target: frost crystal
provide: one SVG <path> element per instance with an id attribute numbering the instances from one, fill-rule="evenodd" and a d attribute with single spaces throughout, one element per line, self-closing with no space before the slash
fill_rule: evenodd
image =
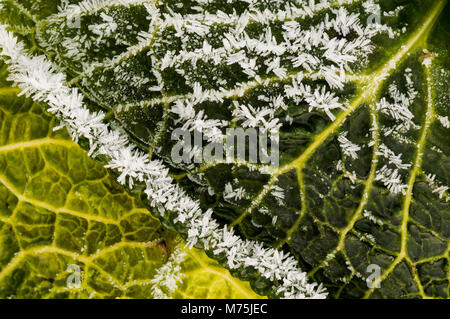
<path id="1" fill-rule="evenodd" d="M 344 132 L 339 135 L 338 140 L 341 146 L 342 150 L 344 154 L 349 156 L 354 159 L 358 158 L 357 152 L 361 150 L 361 147 L 353 143 L 349 140 L 346 137 L 348 132 Z"/>
<path id="2" fill-rule="evenodd" d="M 157 271 L 154 277 L 151 281 L 152 285 L 153 283 L 152 289 L 153 297 L 157 299 L 170 299 L 182 281 L 184 276 L 181 265 L 187 255 L 179 245 L 171 254 L 168 261 L 161 267 Z"/>

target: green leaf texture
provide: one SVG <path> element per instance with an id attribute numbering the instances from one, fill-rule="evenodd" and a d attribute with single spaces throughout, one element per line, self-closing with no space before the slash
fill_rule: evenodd
<path id="1" fill-rule="evenodd" d="M 3 80 L 0 89 L 0 291 L 0 298 L 153 298 L 154 276 L 169 259 L 178 240 L 174 234 L 164 229 L 140 202 L 129 195 L 99 163 L 89 158 L 86 152 L 69 139 L 67 132 L 60 130 L 54 131 L 55 120 L 45 112 L 45 105 L 35 103 L 29 99 L 17 96 L 21 90 L 12 87 Z M 181 281 L 172 298 L 261 298 L 252 291 L 248 284 L 232 277 L 228 271 L 209 258 L 201 251 L 185 249 L 186 256 L 180 266 Z M 75 285 L 74 271 L 80 275 L 79 285 Z M 2 79 L 6 74 L 6 68 L 1 67 Z"/>
<path id="2" fill-rule="evenodd" d="M 255 293 L 251 288 L 249 283 L 238 279 L 230 274 L 230 272 L 223 267 L 216 261 L 210 258 L 202 251 L 198 249 L 186 250 L 187 256 L 181 265 L 184 275 L 183 280 L 174 294 L 172 298 L 183 299 L 261 299 L 265 298 Z"/>
<path id="3" fill-rule="evenodd" d="M 317 7 L 309 13 L 271 14 L 283 11 L 286 4 L 301 8 L 320 1 L 283 1 L 132 1 L 127 5 L 112 1 L 75 11 L 58 1 L 10 0 L 4 3 L 1 19 L 36 52 L 44 53 L 69 75 L 69 84 L 80 88 L 94 108 L 108 111 L 108 121 L 125 129 L 131 140 L 153 158 L 163 159 L 172 169 L 172 176 L 191 196 L 200 200 L 204 209 L 212 208 L 218 221 L 235 227 L 241 236 L 293 253 L 302 269 L 314 280 L 324 284 L 334 298 L 449 298 L 449 269 L 450 209 L 448 188 L 450 184 L 449 75 L 448 34 L 450 17 L 448 4 L 443 0 L 413 1 L 329 1 L 330 7 Z M 190 104 L 199 120 L 226 123 L 218 128 L 247 126 L 238 106 L 253 106 L 257 113 L 268 107 L 275 110 L 265 120 L 280 126 L 280 166 L 276 168 L 244 162 L 219 162 L 182 165 L 171 162 L 172 131 L 184 124 L 176 106 Z M 54 160 L 59 152 L 46 153 L 47 144 L 39 147 L 43 160 L 17 161 L 39 179 L 39 162 L 53 163 L 58 168 L 46 168 L 46 178 L 58 180 L 60 210 L 75 209 L 79 192 L 88 191 L 93 201 L 100 203 L 109 186 L 76 187 L 72 175 L 99 186 L 104 175 L 91 166 L 79 172 L 67 164 L 72 160 Z M 362 38 L 356 27 L 327 27 L 325 22 L 339 15 L 338 10 L 357 15 L 359 28 L 367 28 L 371 19 L 370 5 L 379 5 L 381 23 L 390 28 L 373 36 L 345 63 L 307 37 L 315 32 L 327 35 L 320 41 L 349 45 Z M 27 188 L 34 179 L 26 183 L 16 175 L 19 168 L 12 167 L 14 178 L 4 174 L 8 184 L 15 187 L 13 194 L 7 186 L 12 207 L 24 197 L 42 196 L 49 188 L 43 186 Z M 240 33 L 249 37 L 241 50 L 253 65 L 247 68 L 232 59 L 238 50 L 219 55 L 216 60 L 205 53 L 232 45 L 229 35 Z M 17 244 L 17 252 L 52 232 L 47 224 L 56 217 L 46 210 L 39 213 L 39 227 Z M 238 271 L 233 274 L 249 281 L 257 293 L 267 294 L 271 283 L 261 278 L 257 272 Z M 310 97 L 297 98 L 286 94 L 299 77 L 312 93 Z M 136 218 L 128 227 L 133 240 L 139 241 L 139 234 L 155 229 Z M 366 282 L 371 264 L 381 267 L 380 288 L 370 288 Z M 173 222 L 177 212 L 171 212 L 164 222 L 185 236 L 187 230 Z M 272 52 L 249 49 L 249 39 L 274 47 Z M 326 79 L 322 67 L 333 69 L 342 86 Z M 276 52 L 277 45 L 288 47 L 303 40 L 297 51 Z M 85 232 L 81 222 L 65 220 L 66 224 Z M 309 54 L 304 62 L 292 63 L 300 53 Z M 24 159 L 33 157 L 31 149 L 20 154 Z M 119 208 L 104 211 L 122 216 Z M 273 107 L 281 95 L 282 107 Z M 96 208 L 95 216 L 103 216 L 103 210 Z M 252 13 L 245 23 L 239 17 Z M 159 15 L 150 10 L 149 5 L 159 9 Z M 71 0 L 63 3 L 77 4 L 85 2 Z M 238 197 L 229 189 L 242 191 Z M 228 18 L 219 20 L 220 14 L 228 14 Z M 123 206 L 114 200 L 109 205 Z M 194 99 L 200 94 L 207 98 Z M 70 245 L 78 243 L 74 237 Z"/>

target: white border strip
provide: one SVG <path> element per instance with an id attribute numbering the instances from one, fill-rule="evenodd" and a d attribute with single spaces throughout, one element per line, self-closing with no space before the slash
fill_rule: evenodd
<path id="1" fill-rule="evenodd" d="M 0 24 L 0 39 L 1 55 L 8 58 L 6 62 L 10 73 L 8 79 L 22 90 L 21 95 L 25 95 L 39 101 L 46 102 L 49 106 L 48 111 L 56 115 L 61 122 L 61 127 L 66 126 L 76 143 L 81 136 L 90 142 L 90 156 L 105 155 L 111 159 L 107 167 L 115 169 L 120 173 L 118 180 L 121 184 L 128 183 L 131 188 L 134 182 L 143 182 L 147 185 L 145 192 L 151 201 L 151 205 L 163 214 L 167 211 L 174 211 L 178 213 L 175 223 L 181 223 L 188 229 L 187 242 L 189 246 L 197 245 L 211 251 L 215 254 L 225 256 L 229 269 L 237 269 L 241 267 L 254 267 L 267 279 L 281 283 L 272 291 L 283 298 L 325 298 L 327 293 L 321 284 L 309 283 L 306 273 L 301 271 L 295 258 L 288 254 L 271 248 L 265 248 L 258 242 L 242 239 L 234 234 L 233 229 L 229 230 L 225 227 L 221 230 L 217 221 L 213 218 L 211 210 L 203 212 L 197 201 L 191 199 L 168 175 L 168 168 L 160 161 L 149 160 L 147 155 L 129 143 L 126 134 L 103 123 L 104 113 L 100 112 L 92 113 L 83 105 L 83 97 L 76 88 L 66 87 L 66 76 L 56 71 L 50 61 L 44 56 L 32 56 L 28 55 L 23 44 L 11 32 L 7 31 L 5 25 Z"/>

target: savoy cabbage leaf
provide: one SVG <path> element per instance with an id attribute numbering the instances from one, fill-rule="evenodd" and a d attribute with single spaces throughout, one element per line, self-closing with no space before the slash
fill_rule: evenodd
<path id="1" fill-rule="evenodd" d="M 17 97 L 21 90 L 4 81 L 7 72 L 4 65 L 1 69 L 0 111 L 0 298 L 159 298 L 163 297 L 182 298 L 259 298 L 246 283 L 231 276 L 228 271 L 206 256 L 202 251 L 186 249 L 174 233 L 164 229 L 158 220 L 152 216 L 139 200 L 132 198 L 99 163 L 89 158 L 86 152 L 73 142 L 67 132 L 60 130 L 54 131 L 55 119 L 44 110 L 46 106 L 23 97 Z M 168 282 L 174 278 L 173 286 Z"/>
<path id="2" fill-rule="evenodd" d="M 221 225 L 233 226 L 240 236 L 294 255 L 299 267 L 307 272 L 311 280 L 325 285 L 331 297 L 362 298 L 399 297 L 449 297 L 449 239 L 450 235 L 449 174 L 449 105 L 448 6 L 445 0 L 409 1 L 398 0 L 270 1 L 233 0 L 171 1 L 122 0 L 64 1 L 3 0 L 1 20 L 25 43 L 29 52 L 44 55 L 53 62 L 54 68 L 68 75 L 66 85 L 79 88 L 93 112 L 104 111 L 107 123 L 126 132 L 129 139 L 152 159 L 162 160 L 170 169 L 170 175 L 189 196 L 199 201 L 202 211 L 211 210 Z M 200 130 L 208 142 L 222 141 L 229 127 L 257 129 L 279 135 L 279 163 L 275 166 L 234 157 L 207 162 L 194 147 L 185 162 L 175 162 L 172 152 L 177 143 L 171 135 L 179 127 L 193 135 Z M 256 293 L 278 297 L 276 286 L 290 280 L 261 270 L 257 264 L 234 262 L 240 252 L 211 249 L 203 245 L 209 255 L 231 269 L 234 275 L 249 281 Z M 159 192 L 145 193 L 145 183 L 129 183 L 123 170 L 118 179 L 129 186 L 130 192 L 155 209 L 162 222 L 195 244 L 193 232 L 182 222 L 190 217 L 186 213 L 162 208 Z M 373 265 L 380 268 L 380 276 L 370 285 L 366 282 Z M 81 141 L 88 150 L 93 146 Z"/>

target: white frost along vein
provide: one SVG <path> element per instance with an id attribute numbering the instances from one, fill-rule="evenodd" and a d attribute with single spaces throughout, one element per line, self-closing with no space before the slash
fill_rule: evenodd
<path id="1" fill-rule="evenodd" d="M 243 28 L 233 29 L 223 35 L 223 47 L 214 48 L 204 39 L 202 47 L 195 49 L 188 49 L 190 41 L 189 35 L 193 33 L 202 36 L 209 30 L 209 25 L 201 21 L 196 21 L 197 30 L 193 31 L 187 28 L 185 19 L 180 16 L 167 17 L 166 19 L 179 20 L 180 25 L 175 36 L 182 41 L 182 49 L 178 52 L 168 51 L 163 59 L 155 61 L 159 73 L 168 67 L 175 67 L 176 71 L 185 77 L 187 81 L 193 83 L 182 68 L 183 63 L 189 60 L 193 63 L 199 60 L 210 60 L 215 66 L 224 63 L 229 64 L 238 64 L 250 78 L 257 79 L 256 71 L 260 69 L 261 65 L 256 64 L 256 58 L 251 56 L 262 56 L 267 57 L 264 63 L 267 67 L 266 71 L 267 75 L 272 72 L 281 79 L 286 78 L 286 65 L 281 66 L 280 57 L 291 62 L 291 66 L 295 68 L 301 67 L 310 72 L 315 71 L 326 79 L 331 88 L 342 88 L 345 74 L 344 70 L 351 71 L 349 63 L 355 62 L 357 58 L 365 58 L 373 49 L 370 44 L 370 39 L 380 32 L 388 31 L 392 33 L 391 29 L 382 25 L 372 24 L 365 27 L 361 26 L 357 14 L 349 14 L 343 7 L 338 10 L 331 10 L 334 17 L 331 21 L 327 14 L 324 22 L 307 30 L 302 30 L 298 21 L 284 21 L 282 35 L 285 41 L 277 43 L 270 26 L 266 26 L 264 33 L 258 38 L 251 38 Z M 332 30 L 346 35 L 351 31 L 357 32 L 358 37 L 354 40 L 330 38 L 326 32 Z M 303 53 L 314 48 L 322 52 L 318 55 L 314 55 Z M 216 79 L 220 83 L 225 79 Z"/>
<path id="2" fill-rule="evenodd" d="M 180 30 L 181 27 L 186 26 L 193 31 L 200 21 L 204 25 L 209 26 L 218 23 L 231 24 L 236 25 L 235 30 L 243 30 L 248 23 L 255 22 L 266 24 L 276 20 L 286 21 L 304 17 L 311 17 L 316 13 L 334 6 L 349 4 L 362 0 L 347 0 L 323 1 L 316 3 L 313 1 L 305 1 L 299 6 L 281 1 L 278 1 L 278 5 L 283 8 L 276 11 L 272 11 L 267 8 L 262 12 L 255 7 L 259 4 L 259 0 L 249 0 L 245 1 L 249 6 L 248 10 L 242 15 L 232 14 L 227 14 L 219 10 L 215 15 L 203 10 L 200 6 L 194 8 L 200 12 L 197 14 L 190 14 L 183 16 L 178 14 L 164 15 L 164 19 L 160 18 L 159 10 L 156 6 L 157 0 L 113 0 L 109 1 L 101 0 L 86 0 L 76 4 L 66 5 L 60 6 L 60 12 L 50 17 L 49 20 L 69 20 L 75 16 L 84 15 L 92 15 L 106 8 L 117 6 L 123 6 L 144 5 L 147 9 L 151 17 L 157 22 L 159 29 L 173 26 Z M 149 45 L 154 29 L 150 28 L 149 33 L 144 33 L 140 42 L 135 46 L 130 47 L 128 51 L 111 60 L 107 60 L 107 64 L 112 65 L 123 58 L 140 52 Z M 197 1 L 204 4 L 211 2 Z"/>
<path id="3" fill-rule="evenodd" d="M 152 288 L 152 294 L 155 299 L 170 299 L 182 281 L 184 276 L 185 276 L 182 272 L 181 263 L 184 261 L 187 254 L 185 253 L 179 244 L 170 256 L 169 259 L 162 267 L 158 269 L 154 278 L 151 282 L 155 285 Z"/>
<path id="4" fill-rule="evenodd" d="M 384 96 L 377 104 L 377 110 L 381 111 L 381 113 L 388 115 L 398 122 L 397 126 L 389 130 L 384 134 L 388 135 L 395 131 L 402 133 L 405 133 L 411 129 L 417 129 L 419 128 L 413 121 L 414 116 L 410 110 L 410 107 L 414 101 L 418 93 L 414 88 L 414 84 L 411 78 L 412 76 L 412 70 L 408 68 L 405 71 L 405 76 L 407 92 L 406 94 L 400 92 L 400 91 L 394 83 L 389 86 L 389 98 L 394 102 L 389 102 Z"/>
<path id="5" fill-rule="evenodd" d="M 216 254 L 224 254 L 229 268 L 234 269 L 247 266 L 252 266 L 259 270 L 262 276 L 270 280 L 278 280 L 282 282 L 274 289 L 276 293 L 285 298 L 324 298 L 328 295 L 323 287 L 314 283 L 309 283 L 306 273 L 299 270 L 295 258 L 283 252 L 269 248 L 265 248 L 259 243 L 248 240 L 243 240 L 225 227 L 221 230 L 218 223 L 213 219 L 211 209 L 203 213 L 197 201 L 190 199 L 179 186 L 174 184 L 172 178 L 168 177 L 168 169 L 159 161 L 149 161 L 148 156 L 129 143 L 125 134 L 120 131 L 111 129 L 107 124 L 103 123 L 104 112 L 91 113 L 83 104 L 83 96 L 75 89 L 68 88 L 65 84 L 66 79 L 64 74 L 56 72 L 50 62 L 43 56 L 28 56 L 23 45 L 4 25 L 0 25 L 0 44 L 10 72 L 9 79 L 22 90 L 21 94 L 27 95 L 38 101 L 44 101 L 50 106 L 48 110 L 56 115 L 67 128 L 76 142 L 82 136 L 90 141 L 90 155 L 107 155 L 111 162 L 106 166 L 120 171 L 119 182 L 124 184 L 127 180 L 131 188 L 134 181 L 146 182 L 145 192 L 150 199 L 153 206 L 161 211 L 177 211 L 178 215 L 175 221 L 183 224 L 188 230 L 187 241 L 190 246 L 198 244 L 205 249 L 210 249 Z"/>
<path id="6" fill-rule="evenodd" d="M 189 14 L 183 17 L 178 14 L 168 15 L 166 13 L 162 19 L 159 10 L 156 6 L 157 1 L 147 0 L 114 0 L 110 1 L 98 0 L 87 0 L 79 3 L 70 5 L 63 3 L 59 8 L 59 13 L 48 17 L 49 21 L 59 21 L 63 23 L 71 22 L 73 18 L 78 16 L 95 14 L 104 9 L 119 6 L 145 5 L 151 19 L 150 27 L 148 32 L 140 32 L 139 40 L 137 44 L 129 47 L 126 51 L 111 59 L 107 59 L 101 63 L 97 62 L 92 64 L 84 63 L 84 72 L 79 77 L 89 76 L 94 70 L 100 67 L 113 67 L 118 64 L 122 60 L 135 55 L 149 47 L 152 42 L 154 34 L 157 29 L 163 29 L 172 26 L 179 28 L 183 25 L 192 31 L 196 29 L 194 26 L 198 27 L 200 23 L 207 26 L 218 23 L 222 23 L 236 25 L 235 30 L 243 30 L 248 23 L 255 22 L 266 24 L 276 20 L 287 21 L 299 18 L 312 16 L 316 13 L 334 6 L 348 4 L 361 1 L 359 0 L 350 0 L 322 1 L 318 3 L 310 0 L 307 6 L 305 1 L 302 8 L 292 4 L 288 4 L 278 3 L 279 6 L 284 8 L 274 12 L 266 8 L 263 13 L 254 6 L 258 5 L 258 1 L 244 1 L 249 4 L 249 9 L 240 16 L 235 13 L 231 14 L 227 14 L 219 10 L 215 15 L 205 11 L 200 7 L 195 8 L 201 12 L 197 14 Z M 63 41 L 68 50 L 68 56 L 80 54 L 80 50 L 76 49 L 76 41 L 67 38 L 61 41 Z M 87 41 L 83 46 L 90 46 Z M 80 56 L 82 61 L 84 56 Z"/>
<path id="7" fill-rule="evenodd" d="M 382 156 L 389 160 L 389 163 L 396 166 L 399 169 L 407 169 L 411 167 L 411 163 L 403 163 L 401 159 L 401 154 L 397 155 L 385 145 L 381 144 L 378 151 L 376 155 Z"/>
<path id="8" fill-rule="evenodd" d="M 64 11 L 64 15 L 59 16 L 65 19 L 69 18 L 69 19 L 86 14 L 94 14 L 99 11 L 110 8 L 118 6 L 127 7 L 146 4 L 156 2 L 155 0 L 88 0 L 82 1 L 77 4 L 68 4 L 67 0 L 63 0 L 60 7 L 60 11 Z M 56 14 L 54 18 L 59 17 Z"/>
<path id="9" fill-rule="evenodd" d="M 344 132 L 338 135 L 338 143 L 339 141 L 342 150 L 345 155 L 349 156 L 354 159 L 358 158 L 357 152 L 361 150 L 361 147 L 353 143 L 349 140 L 347 138 L 347 132 Z"/>
<path id="10" fill-rule="evenodd" d="M 391 103 L 384 97 L 376 104 L 377 108 L 380 112 L 393 118 L 398 124 L 393 128 L 388 129 L 383 128 L 386 137 L 394 132 L 400 133 L 405 133 L 412 129 L 417 129 L 420 127 L 413 122 L 414 116 L 409 109 L 416 97 L 418 93 L 415 89 L 411 74 L 412 70 L 408 68 L 405 71 L 405 77 L 407 92 L 406 94 L 400 92 L 398 88 L 395 84 L 391 84 L 388 89 L 389 93 L 389 98 L 394 101 Z M 402 163 L 401 154 L 397 155 L 385 145 L 381 145 L 378 154 L 385 157 L 389 160 L 389 164 L 395 166 L 394 170 L 385 164 L 381 169 L 377 170 L 377 174 L 375 180 L 383 183 L 389 190 L 395 194 L 402 193 L 404 196 L 408 187 L 402 180 L 402 176 L 398 171 L 412 167 L 410 163 Z"/>
<path id="11" fill-rule="evenodd" d="M 436 180 L 436 178 L 435 174 L 431 174 L 431 173 L 425 175 L 425 172 L 424 174 L 426 179 L 429 186 L 432 188 L 433 192 L 438 194 L 440 199 L 445 198 L 447 202 L 448 201 L 450 200 L 450 196 L 446 193 L 449 189 L 449 187 L 441 184 L 440 182 Z"/>
<path id="12" fill-rule="evenodd" d="M 372 50 L 370 39 L 380 32 L 388 32 L 393 36 L 393 32 L 389 27 L 379 24 L 371 24 L 365 27 L 360 24 L 357 14 L 349 14 L 345 8 L 331 9 L 335 18 L 330 19 L 328 13 L 324 21 L 319 25 L 303 31 L 294 19 L 301 17 L 311 16 L 320 11 L 331 8 L 337 4 L 353 3 L 355 1 L 340 1 L 302 2 L 297 6 L 274 1 L 281 9 L 275 12 L 265 9 L 262 13 L 258 8 L 258 1 L 247 1 L 250 7 L 241 15 L 225 13 L 221 11 L 212 14 L 199 7 L 200 13 L 184 15 L 174 13 L 161 15 L 154 3 L 144 3 L 152 20 L 148 33 L 141 33 L 141 40 L 139 44 L 130 47 L 128 51 L 106 62 L 111 67 L 129 55 L 135 54 L 150 44 L 156 29 L 162 30 L 173 25 L 177 32 L 176 36 L 182 40 L 182 50 L 176 53 L 169 50 L 162 60 L 154 58 L 154 72 L 157 78 L 161 79 L 160 73 L 168 66 L 177 66 L 176 70 L 186 76 L 186 81 L 191 82 L 180 66 L 187 60 L 194 62 L 200 59 L 213 60 L 216 65 L 225 61 L 229 64 L 239 64 L 248 77 L 260 83 L 259 76 L 255 72 L 260 66 L 255 64 L 255 58 L 247 57 L 247 53 L 265 56 L 269 55 L 265 62 L 268 67 L 267 73 L 273 72 L 278 79 L 286 79 L 286 67 L 280 65 L 280 56 L 291 61 L 292 66 L 301 67 L 310 72 L 314 70 L 316 79 L 325 78 L 331 88 L 342 87 L 345 80 L 345 70 L 351 71 L 349 64 L 359 59 L 364 59 Z M 333 121 L 335 117 L 330 110 L 344 107 L 335 95 L 324 87 L 311 88 L 298 82 L 286 87 L 286 96 L 298 103 L 305 99 L 310 105 L 310 109 L 318 109 L 324 111 Z M 204 35 L 213 24 L 236 25 L 224 36 L 223 47 L 214 48 L 204 39 L 202 47 L 195 50 L 187 50 L 190 34 Z M 252 21 L 264 24 L 273 20 L 284 21 L 283 26 L 284 43 L 277 43 L 269 26 L 265 27 L 265 34 L 260 38 L 250 38 L 245 31 L 245 27 Z M 204 127 L 212 127 L 209 131 L 215 132 L 210 139 L 220 139 L 219 129 L 228 123 L 209 122 L 204 115 L 199 116 L 189 111 L 195 102 L 188 98 L 177 104 L 174 113 L 183 114 L 192 114 L 191 119 L 197 123 L 204 122 Z M 283 98 L 281 103 L 270 105 L 275 110 L 268 112 L 266 107 L 261 110 L 264 115 L 249 116 L 248 120 L 253 121 L 255 117 L 263 119 L 263 127 L 268 130 L 277 129 L 277 120 L 272 119 L 274 112 L 279 106 L 287 105 Z M 200 88 L 195 93 L 199 92 L 201 101 L 223 99 L 222 93 Z M 328 38 L 326 30 L 334 30 L 345 35 L 352 31 L 356 32 L 358 36 L 355 40 Z M 243 115 L 243 121 L 250 112 L 239 112 L 243 109 L 252 109 L 251 105 L 240 106 L 235 103 L 237 115 Z M 52 18 L 63 17 L 73 11 L 86 11 L 75 6 L 67 12 L 62 12 Z M 324 54 L 313 56 L 302 52 L 310 51 L 313 47 L 321 50 Z M 161 90 L 165 83 L 161 83 L 149 90 Z M 90 72 L 98 65 L 95 63 L 84 68 Z M 100 8 L 103 6 L 90 3 L 90 7 Z M 200 85 L 192 81 L 191 85 L 194 89 Z M 76 41 L 70 41 L 69 46 L 75 45 Z M 224 79 L 216 79 L 219 83 Z M 182 111 L 183 105 L 187 109 Z"/>
<path id="13" fill-rule="evenodd" d="M 195 19 L 187 19 L 179 14 L 165 15 L 164 22 L 175 26 L 176 32 L 175 37 L 181 40 L 183 46 L 179 52 L 167 51 L 163 58 L 159 59 L 152 55 L 154 68 L 153 72 L 157 78 L 162 79 L 161 74 L 167 67 L 171 67 L 184 78 L 194 91 L 192 97 L 176 100 L 171 112 L 178 115 L 180 120 L 186 122 L 183 127 L 188 128 L 193 121 L 200 126 L 208 128 L 205 135 L 211 140 L 219 140 L 223 137 L 220 129 L 230 124 L 222 121 L 208 120 L 204 114 L 195 114 L 194 104 L 207 100 L 212 101 L 222 100 L 225 96 L 224 91 L 204 90 L 199 83 L 191 79 L 193 72 L 186 72 L 184 65 L 187 61 L 194 66 L 199 60 L 209 61 L 211 65 L 237 64 L 248 77 L 250 81 L 267 85 L 269 81 L 261 81 L 259 72 L 262 66 L 256 63 L 256 57 L 265 57 L 266 74 L 274 74 L 279 81 L 291 79 L 293 85 L 284 85 L 284 96 L 260 96 L 261 104 L 268 105 L 257 108 L 251 105 L 243 105 L 233 100 L 233 114 L 236 120 L 240 120 L 243 127 L 259 127 L 266 131 L 277 131 L 281 125 L 274 115 L 279 108 L 286 109 L 288 104 L 292 101 L 297 104 L 306 101 L 310 111 L 314 109 L 324 112 L 331 120 L 335 119 L 332 110 L 345 108 L 343 104 L 330 89 L 343 87 L 346 80 L 346 71 L 352 72 L 350 65 L 358 59 L 365 59 L 373 51 L 370 39 L 380 32 L 387 32 L 393 37 L 393 31 L 389 27 L 379 24 L 370 24 L 364 28 L 360 23 L 358 14 L 349 14 L 345 8 L 331 9 L 331 19 L 328 12 L 323 22 L 304 31 L 296 20 L 284 20 L 282 34 L 284 41 L 277 43 L 270 26 L 265 26 L 263 34 L 258 38 L 252 38 L 246 33 L 245 28 L 250 20 L 246 12 L 239 17 L 240 24 L 224 34 L 221 47 L 213 48 L 204 37 L 212 24 L 228 22 L 234 20 L 223 13 L 214 16 L 206 12 Z M 312 79 L 324 78 L 329 86 L 305 85 L 302 81 L 304 76 L 302 70 L 292 75 L 288 75 L 286 66 L 297 68 L 300 67 L 312 75 Z M 331 30 L 347 35 L 351 32 L 357 33 L 357 38 L 353 40 L 330 38 L 326 31 Z M 190 49 L 191 33 L 204 38 L 202 46 L 196 49 Z M 249 87 L 241 83 L 237 83 L 238 93 L 243 93 Z M 311 11 L 305 5 L 302 9 L 313 12 L 317 8 L 314 1 L 310 1 Z M 213 81 L 225 85 L 227 80 L 214 76 Z M 313 48 L 322 52 L 316 55 L 306 54 Z M 161 80 L 157 88 L 165 87 Z M 287 62 L 281 66 L 281 58 Z"/>
<path id="14" fill-rule="evenodd" d="M 240 187 L 233 189 L 233 187 L 231 183 L 227 183 L 225 186 L 224 192 L 223 195 L 226 200 L 239 200 L 243 198 L 246 198 L 247 195 L 244 188 L 242 187 Z"/>
<path id="15" fill-rule="evenodd" d="M 438 114 L 438 119 L 442 126 L 446 128 L 450 128 L 450 122 L 448 116 L 439 116 Z"/>
<path id="16" fill-rule="evenodd" d="M 388 32 L 392 37 L 393 31 L 389 27 L 379 24 L 370 24 L 364 27 L 360 23 L 358 14 L 350 14 L 345 8 L 331 9 L 331 16 L 327 13 L 324 22 L 303 31 L 295 18 L 311 16 L 318 12 L 332 8 L 337 4 L 353 3 L 355 1 L 344 1 L 300 2 L 298 6 L 274 1 L 279 7 L 275 13 L 266 9 L 262 12 L 257 8 L 259 1 L 247 1 L 250 7 L 242 14 L 227 14 L 219 10 L 213 14 L 198 6 L 198 14 L 181 15 L 173 12 L 162 15 L 154 3 L 147 1 L 124 1 L 129 5 L 144 5 L 151 20 L 148 32 L 140 32 L 138 44 L 129 47 L 127 51 L 99 65 L 114 68 L 124 59 L 137 54 L 152 43 L 157 30 L 163 30 L 169 26 L 173 26 L 177 32 L 176 36 L 182 40 L 182 50 L 176 53 L 168 50 L 162 61 L 151 54 L 154 66 L 153 72 L 160 83 L 147 89 L 151 91 L 161 91 L 164 86 L 161 73 L 167 67 L 175 67 L 176 71 L 184 76 L 194 91 L 192 96 L 175 100 L 175 104 L 170 111 L 178 115 L 184 129 L 203 129 L 204 136 L 210 141 L 219 141 L 224 139 L 221 128 L 229 126 L 229 122 L 208 119 L 204 113 L 194 112 L 194 105 L 203 101 L 221 101 L 233 94 L 233 98 L 244 94 L 246 90 L 261 83 L 265 85 L 272 81 L 262 79 L 255 71 L 260 67 L 251 56 L 266 56 L 267 74 L 273 73 L 278 80 L 292 79 L 292 85 L 284 85 L 285 95 L 264 97 L 268 107 L 255 108 L 251 105 L 242 105 L 235 101 L 233 115 L 246 127 L 259 127 L 272 132 L 278 130 L 281 125 L 274 115 L 277 109 L 286 107 L 290 100 L 299 103 L 306 101 L 309 105 L 309 111 L 316 109 L 324 112 L 332 120 L 336 119 L 332 110 L 345 108 L 339 98 L 325 86 L 311 86 L 302 84 L 303 72 L 297 72 L 293 75 L 287 74 L 286 65 L 280 65 L 280 58 L 290 61 L 294 68 L 301 67 L 311 74 L 312 79 L 325 79 L 330 88 L 342 88 L 347 78 L 345 71 L 351 71 L 349 64 L 359 59 L 365 59 L 372 50 L 369 39 L 381 32 Z M 251 81 L 235 84 L 235 89 L 228 91 L 204 90 L 198 82 L 192 82 L 182 68 L 182 64 L 188 60 L 194 63 L 199 59 L 213 60 L 214 64 L 223 63 L 238 64 Z M 215 24 L 222 24 L 230 26 L 229 32 L 224 35 L 222 47 L 213 48 L 205 38 L 202 47 L 195 50 L 187 49 L 190 34 L 203 35 Z M 107 6 L 121 5 L 122 1 L 113 1 L 107 4 L 103 1 L 86 1 L 79 4 L 62 8 L 61 12 L 48 20 L 59 19 L 76 14 L 92 14 Z M 259 38 L 250 38 L 244 29 L 251 22 L 258 22 L 264 25 L 273 20 L 283 21 L 283 42 L 277 43 L 270 26 L 266 26 L 264 34 Z M 351 32 L 357 33 L 357 38 L 353 40 L 330 38 L 326 32 L 331 30 L 347 35 Z M 77 41 L 66 39 L 68 51 L 78 56 L 81 51 L 77 50 Z M 133 82 L 139 86 L 146 86 L 148 79 L 131 77 L 126 82 Z M 84 68 L 88 74 L 98 67 L 99 63 L 92 63 Z M 310 52 L 312 48 L 319 49 L 323 54 L 310 55 L 303 52 Z M 219 83 L 224 79 L 215 79 Z"/>

